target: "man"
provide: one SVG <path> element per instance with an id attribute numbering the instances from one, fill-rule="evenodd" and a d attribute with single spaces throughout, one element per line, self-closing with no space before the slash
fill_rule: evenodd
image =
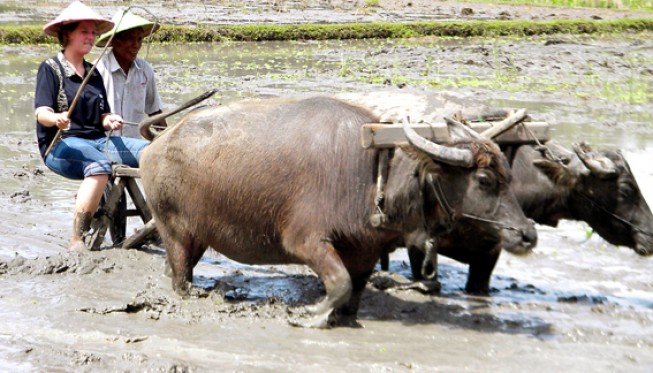
<path id="1" fill-rule="evenodd" d="M 137 138 L 142 138 L 136 124 L 141 122 L 146 115 L 151 116 L 162 112 L 162 103 L 156 87 L 153 70 L 150 64 L 142 58 L 137 57 L 142 45 L 143 39 L 159 29 L 159 25 L 132 13 L 119 10 L 113 17 L 114 28 L 100 36 L 96 45 L 104 48 L 117 26 L 114 37 L 111 43 L 112 50 L 105 54 L 97 65 L 97 69 L 102 75 L 112 113 L 121 115 L 125 122 L 119 135 Z M 161 121 L 160 125 L 165 126 L 165 120 Z"/>

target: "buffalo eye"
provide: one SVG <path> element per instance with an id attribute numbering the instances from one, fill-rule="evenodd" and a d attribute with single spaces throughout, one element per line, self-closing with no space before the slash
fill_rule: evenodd
<path id="1" fill-rule="evenodd" d="M 633 187 L 628 183 L 620 183 L 618 193 L 620 198 L 628 200 L 628 199 L 632 199 L 635 195 L 635 191 Z"/>
<path id="2" fill-rule="evenodd" d="M 496 180 L 490 173 L 482 171 L 481 171 L 476 174 L 476 177 L 479 185 L 482 190 L 490 191 L 495 189 L 496 187 Z"/>

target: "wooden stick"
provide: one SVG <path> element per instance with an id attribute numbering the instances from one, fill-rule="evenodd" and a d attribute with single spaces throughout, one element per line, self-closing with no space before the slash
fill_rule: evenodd
<path id="1" fill-rule="evenodd" d="M 161 113 L 151 117 L 144 119 L 139 125 L 139 132 L 145 139 L 154 140 L 153 135 L 151 139 L 151 137 L 146 135 L 150 135 L 150 128 L 153 124 L 157 123 L 163 119 L 178 113 L 192 106 L 194 106 L 205 100 L 215 94 L 217 91 L 216 89 L 212 89 L 203 93 L 203 94 L 188 101 L 171 111 L 166 113 Z M 169 125 L 165 130 L 175 127 Z"/>
<path id="2" fill-rule="evenodd" d="M 456 131 L 462 132 L 468 137 L 475 139 L 479 139 L 483 138 L 482 135 L 475 131 L 470 127 L 450 117 L 444 117 L 445 122 L 450 125 L 453 126 L 453 130 Z"/>
<path id="3" fill-rule="evenodd" d="M 492 139 L 507 131 L 508 130 L 518 123 L 522 121 L 526 118 L 526 109 L 521 109 L 516 112 L 511 114 L 505 119 L 494 126 L 482 132 L 481 136 L 488 139 Z"/>

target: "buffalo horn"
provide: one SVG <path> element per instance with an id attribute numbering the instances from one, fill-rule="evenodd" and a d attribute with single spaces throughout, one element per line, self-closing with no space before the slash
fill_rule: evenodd
<path id="1" fill-rule="evenodd" d="M 446 123 L 450 134 L 456 139 L 465 139 L 469 138 L 476 139 L 485 139 L 479 133 L 460 122 L 450 117 L 443 117 Z"/>
<path id="2" fill-rule="evenodd" d="M 509 114 L 509 116 L 481 133 L 481 137 L 489 139 L 493 139 L 505 132 L 511 129 L 512 127 L 521 122 L 527 117 L 526 109 L 521 109 L 513 113 Z"/>
<path id="3" fill-rule="evenodd" d="M 469 150 L 443 146 L 430 141 L 419 135 L 414 129 L 410 127 L 409 118 L 405 118 L 403 122 L 403 130 L 410 144 L 420 150 L 431 156 L 434 160 L 449 164 L 449 165 L 465 167 L 469 168 L 473 166 L 474 162 L 472 152 Z"/>
<path id="4" fill-rule="evenodd" d="M 609 179 L 617 176 L 617 171 L 613 161 L 604 156 L 597 156 L 596 154 L 592 154 L 589 145 L 585 143 L 574 143 L 572 146 L 573 150 L 586 167 L 596 176 L 602 179 Z"/>

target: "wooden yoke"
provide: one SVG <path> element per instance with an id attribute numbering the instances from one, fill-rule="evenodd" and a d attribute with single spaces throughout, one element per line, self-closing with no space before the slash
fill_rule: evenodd
<path id="1" fill-rule="evenodd" d="M 533 144 L 542 143 L 550 140 L 550 125 L 546 122 L 522 122 L 525 118 L 524 112 L 520 109 L 517 113 L 519 120 L 511 120 L 510 116 L 504 120 L 499 122 L 483 121 L 466 123 L 475 131 L 491 137 L 499 133 L 494 140 L 498 145 L 519 144 Z M 393 123 L 368 123 L 361 126 L 361 145 L 365 148 L 384 149 L 391 148 L 407 143 L 401 124 Z M 449 143 L 451 139 L 446 123 L 420 123 L 410 125 L 419 135 L 437 143 Z M 507 123 L 510 127 L 506 130 Z"/>

